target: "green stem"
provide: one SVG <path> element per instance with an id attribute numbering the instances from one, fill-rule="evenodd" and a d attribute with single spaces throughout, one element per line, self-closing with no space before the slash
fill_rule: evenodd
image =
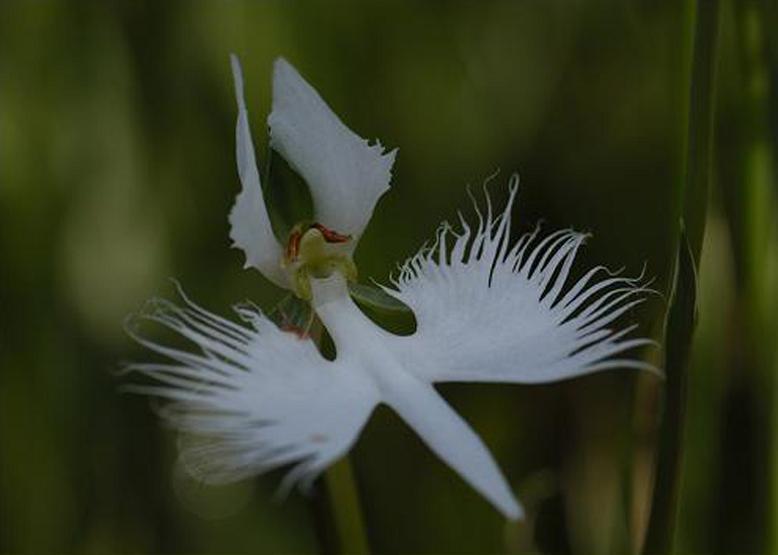
<path id="1" fill-rule="evenodd" d="M 714 128 L 715 82 L 719 31 L 720 0 L 696 0 L 689 112 L 689 124 L 687 140 L 686 175 L 683 198 L 682 212 L 695 265 L 699 266 L 704 234 L 711 178 Z"/>
<path id="2" fill-rule="evenodd" d="M 654 555 L 671 553 L 677 516 L 686 396 L 687 376 L 686 369 L 694 328 L 696 297 L 695 285 L 696 281 L 693 259 L 693 253 L 684 231 L 679 249 L 670 308 L 667 316 L 665 338 L 665 370 L 666 376 L 662 415 L 660 421 L 655 480 L 648 528 L 643 553 Z"/>
<path id="3" fill-rule="evenodd" d="M 685 165 L 685 178 L 679 191 L 681 221 L 670 303 L 667 313 L 665 331 L 665 368 L 666 378 L 662 413 L 660 419 L 656 474 L 650 515 L 644 550 L 648 554 L 663 554 L 672 552 L 678 505 L 684 417 L 686 400 L 687 365 L 695 321 L 696 297 L 696 269 L 699 264 L 704 234 L 710 184 L 715 94 L 715 74 L 720 4 L 719 0 L 696 0 L 693 21 L 694 27 L 689 105 L 689 113 Z"/>
<path id="4" fill-rule="evenodd" d="M 329 503 L 329 508 L 332 521 L 338 537 L 338 548 L 337 552 L 346 554 L 366 554 L 370 552 L 357 489 L 355 483 L 352 468 L 348 457 L 344 457 L 329 468 L 326 472 L 324 477 Z"/>

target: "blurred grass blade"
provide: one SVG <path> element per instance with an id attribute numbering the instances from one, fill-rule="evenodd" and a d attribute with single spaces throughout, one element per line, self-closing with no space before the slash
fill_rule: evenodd
<path id="1" fill-rule="evenodd" d="M 775 411 L 776 379 L 773 359 L 776 333 L 775 303 L 770 299 L 776 290 L 773 271 L 776 250 L 776 216 L 774 146 L 771 142 L 770 103 L 774 93 L 768 54 L 775 22 L 769 3 L 762 0 L 739 0 L 735 5 L 734 31 L 740 82 L 727 119 L 729 134 L 727 159 L 720 161 L 721 172 L 729 177 L 720 181 L 736 269 L 736 299 L 730 320 L 732 330 L 728 343 L 729 388 L 723 403 L 722 417 L 719 508 L 716 514 L 716 545 L 724 551 L 775 553 L 775 510 L 776 501 L 765 487 L 771 480 L 770 450 L 775 446 L 775 424 L 770 422 L 770 412 Z"/>
<path id="2" fill-rule="evenodd" d="M 682 216 L 695 265 L 699 265 L 704 235 L 711 179 L 714 126 L 715 82 L 719 33 L 720 0 L 697 0 L 694 18 L 694 34 L 689 105 L 689 123 L 687 139 L 685 169 L 686 174 L 682 197 Z"/>
<path id="3" fill-rule="evenodd" d="M 681 202 L 681 223 L 670 299 L 665 326 L 665 364 L 666 382 L 659 424 L 656 475 L 644 551 L 649 554 L 663 554 L 672 552 L 677 513 L 686 399 L 687 365 L 694 328 L 696 295 L 696 273 L 702 249 L 710 186 L 713 144 L 716 66 L 719 37 L 720 0 L 698 0 L 694 3 L 693 42 L 685 168 L 685 179 L 681 185 L 678 198 Z"/>
<path id="4" fill-rule="evenodd" d="M 682 223 L 682 233 L 676 261 L 670 305 L 665 322 L 665 369 L 666 377 L 664 402 L 658 450 L 658 459 L 652 508 L 644 552 L 651 554 L 667 553 L 671 551 L 677 513 L 687 379 L 686 371 L 696 319 L 697 278 L 693 252 Z"/>
<path id="5" fill-rule="evenodd" d="M 349 283 L 349 291 L 354 299 L 359 303 L 378 310 L 387 312 L 410 313 L 411 309 L 400 301 L 377 287 L 358 283 Z"/>

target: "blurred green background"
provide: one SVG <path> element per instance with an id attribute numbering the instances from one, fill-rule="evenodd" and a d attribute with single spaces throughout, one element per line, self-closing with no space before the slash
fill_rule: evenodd
<path id="1" fill-rule="evenodd" d="M 382 280 L 459 208 L 469 208 L 465 185 L 478 186 L 498 169 L 490 190 L 502 200 L 509 175 L 517 170 L 522 178 L 516 232 L 530 229 L 542 218 L 547 229 L 570 227 L 594 233 L 579 262 L 580 269 L 601 263 L 635 276 L 644 268 L 664 297 L 658 296 L 625 318 L 659 339 L 675 245 L 689 83 L 689 9 L 684 1 L 261 2 L 151 1 L 86 2 L 4 0 L 0 5 L 0 552 L 131 553 L 316 553 L 321 492 L 309 499 L 295 492 L 284 503 L 272 499 L 280 472 L 220 489 L 198 485 L 175 468 L 175 435 L 161 427 L 147 399 L 117 394 L 114 372 L 124 360 L 147 357 L 121 330 L 124 317 L 154 295 L 175 296 L 168 277 L 177 277 L 195 300 L 216 313 L 229 314 L 231 304 L 248 298 L 268 309 L 284 295 L 253 270 L 242 270 L 242 253 L 229 248 L 227 214 L 239 187 L 234 162 L 234 101 L 227 54 L 241 55 L 258 158 L 266 160 L 271 63 L 279 54 L 289 58 L 355 132 L 399 149 L 391 190 L 380 202 L 356 256 L 362 278 Z M 775 153 L 778 52 L 776 2 L 723 3 L 713 198 L 700 273 L 700 316 L 691 369 L 678 542 L 682 552 L 764 552 L 777 551 L 778 441 L 775 430 L 778 249 L 772 161 Z M 430 453 L 404 424 L 386 409 L 377 410 L 352 454 L 373 552 L 478 552 L 621 553 L 638 546 L 646 518 L 659 384 L 650 377 L 615 371 L 548 386 L 444 386 L 441 391 L 483 437 L 531 514 L 527 523 L 508 527 L 491 507 Z"/>

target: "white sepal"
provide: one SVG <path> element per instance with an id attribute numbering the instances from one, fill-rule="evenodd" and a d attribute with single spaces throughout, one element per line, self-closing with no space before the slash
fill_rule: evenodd
<path id="1" fill-rule="evenodd" d="M 379 198 L 389 187 L 396 149 L 386 153 L 380 143 L 370 144 L 345 126 L 319 95 L 286 60 L 280 58 L 275 62 L 273 78 L 273 107 L 268 119 L 271 144 L 307 182 L 313 199 L 316 221 L 340 233 L 353 235 L 352 249 L 371 217 L 375 205 Z"/>
<path id="2" fill-rule="evenodd" d="M 285 489 L 297 482 L 307 485 L 325 468 L 352 446 L 378 400 L 376 389 L 360 370 L 340 361 L 330 362 L 323 358 L 312 341 L 281 330 L 252 306 L 240 306 L 235 309 L 246 324 L 239 324 L 206 311 L 184 297 L 187 305 L 180 307 L 163 300 L 156 300 L 128 326 L 128 333 L 141 344 L 166 358 L 167 362 L 130 364 L 127 369 L 150 376 L 154 383 L 128 385 L 123 389 L 168 400 L 161 411 L 168 422 L 183 434 L 181 460 L 191 473 L 209 483 L 231 482 L 281 466 L 296 463 L 281 486 Z M 145 321 L 157 322 L 173 330 L 196 347 L 196 351 L 183 350 L 154 342 L 138 334 L 137 324 Z"/>
<path id="3" fill-rule="evenodd" d="M 245 267 L 254 267 L 276 284 L 285 288 L 289 287 L 288 277 L 281 267 L 282 248 L 274 234 L 263 196 L 244 96 L 242 71 L 238 58 L 234 54 L 230 56 L 238 111 L 236 126 L 236 152 L 238 172 L 242 188 L 229 215 L 230 235 L 234 246 L 243 250 L 246 257 Z"/>
<path id="4" fill-rule="evenodd" d="M 412 257 L 402 266 L 398 277 L 392 280 L 395 288 L 383 288 L 413 309 L 417 322 L 417 332 L 406 339 L 398 353 L 420 378 L 430 381 L 540 383 L 552 382 L 610 368 L 634 368 L 658 372 L 654 366 L 635 358 L 623 356 L 626 351 L 654 342 L 644 338 L 624 338 L 634 327 L 621 329 L 613 327 L 618 318 L 644 300 L 648 289 L 640 284 L 640 280 L 615 276 L 602 267 L 594 268 L 576 281 L 569 280 L 575 256 L 586 236 L 569 230 L 557 231 L 538 240 L 538 229 L 512 242 L 510 231 L 511 211 L 518 189 L 518 176 L 513 176 L 509 199 L 502 213 L 495 215 L 487 193 L 487 211 L 484 216 L 476 206 L 479 227 L 472 229 L 461 215 L 459 231 L 446 224 L 441 227 L 433 244 Z"/>

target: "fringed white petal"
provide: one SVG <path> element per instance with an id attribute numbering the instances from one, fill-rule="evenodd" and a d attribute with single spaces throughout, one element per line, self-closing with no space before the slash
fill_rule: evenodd
<path id="1" fill-rule="evenodd" d="M 242 70 L 237 56 L 231 54 L 231 61 L 238 112 L 236 127 L 236 152 L 238 172 L 242 188 L 229 215 L 230 235 L 234 246 L 243 250 L 246 256 L 245 267 L 254 267 L 277 285 L 288 288 L 288 277 L 281 267 L 282 248 L 274 234 L 262 192 L 244 96 Z"/>
<path id="2" fill-rule="evenodd" d="M 270 128 L 271 144 L 308 183 L 314 204 L 316 221 L 338 232 L 354 236 L 353 246 L 370 219 L 375 205 L 379 198 L 389 187 L 396 150 L 386 153 L 380 143 L 370 144 L 346 127 L 319 95 L 286 60 L 279 58 L 275 63 L 273 79 L 273 108 L 267 122 Z"/>
<path id="3" fill-rule="evenodd" d="M 146 310 L 131 321 L 128 331 L 138 342 L 166 358 L 168 362 L 131 364 L 127 368 L 152 378 L 153 382 L 124 386 L 127 390 L 168 400 L 160 412 L 172 426 L 183 433 L 181 459 L 187 470 L 209 483 L 231 482 L 281 466 L 297 462 L 281 486 L 285 490 L 296 481 L 307 485 L 322 470 L 351 447 L 378 400 L 376 386 L 357 369 L 338 361 L 330 362 L 322 357 L 312 341 L 281 330 L 252 306 L 236 306 L 236 311 L 246 324 L 239 324 L 206 311 L 184 297 L 185 307 L 162 300 L 153 301 Z M 173 330 L 197 348 L 195 352 L 156 343 L 139 334 L 136 326 L 144 321 L 156 322 Z"/>
<path id="4" fill-rule="evenodd" d="M 510 235 L 511 211 L 518 189 L 518 176 L 511 179 L 509 199 L 503 212 L 495 216 L 487 193 L 487 214 L 482 214 L 476 205 L 479 226 L 473 230 L 460 215 L 461 228 L 456 230 L 446 223 L 441 227 L 433 244 L 409 259 L 400 269 L 399 276 L 392 281 L 396 289 L 383 288 L 411 307 L 417 319 L 417 332 L 406 339 L 400 354 L 418 376 L 430 381 L 541 383 L 555 381 L 601 370 L 620 367 L 635 368 L 658 372 L 651 364 L 624 355 L 627 351 L 653 342 L 644 338 L 624 338 L 633 328 L 620 330 L 612 326 L 618 318 L 644 300 L 648 289 L 640 284 L 641 280 L 615 276 L 602 267 L 592 269 L 579 279 L 570 281 L 570 272 L 577 252 L 586 236 L 569 230 L 558 231 L 539 239 L 537 229 L 513 242 Z"/>

